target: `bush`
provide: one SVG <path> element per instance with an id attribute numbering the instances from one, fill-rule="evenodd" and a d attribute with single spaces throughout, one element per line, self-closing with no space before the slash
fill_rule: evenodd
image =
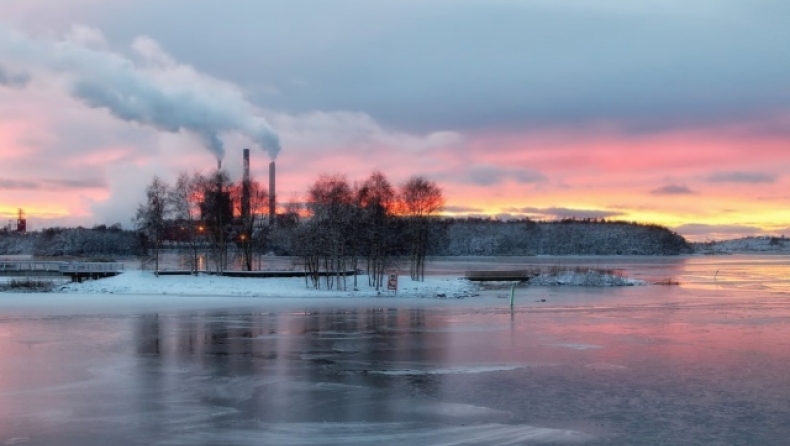
<path id="1" fill-rule="evenodd" d="M 23 279 L 14 279 L 6 283 L 0 284 L 0 291 L 27 292 L 48 292 L 53 290 L 56 284 L 51 280 L 43 280 L 37 279 L 25 278 Z"/>

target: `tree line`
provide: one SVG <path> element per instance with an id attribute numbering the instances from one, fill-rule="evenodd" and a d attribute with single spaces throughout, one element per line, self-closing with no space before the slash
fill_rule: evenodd
<path id="1" fill-rule="evenodd" d="M 416 280 L 424 278 L 426 256 L 633 255 L 673 255 L 689 253 L 694 250 L 682 236 L 662 226 L 615 221 L 567 219 L 549 222 L 537 222 L 526 218 L 506 221 L 490 218 L 451 218 L 437 216 L 444 202 L 438 184 L 421 177 L 414 177 L 395 188 L 380 171 L 361 181 L 351 182 L 341 175 L 324 175 L 315 180 L 300 203 L 290 203 L 280 208 L 273 223 L 268 220 L 269 208 L 268 191 L 253 179 L 248 185 L 231 182 L 225 172 L 217 171 L 207 175 L 181 173 L 172 186 L 155 177 L 147 187 L 145 201 L 138 206 L 135 231 L 123 230 L 120 224 L 87 228 L 51 228 L 27 234 L 0 233 L 0 254 L 32 254 L 40 256 L 74 256 L 100 258 L 137 255 L 150 260 L 156 270 L 160 251 L 177 249 L 187 260 L 187 267 L 197 273 L 200 259 L 207 258 L 215 271 L 222 273 L 231 261 L 241 264 L 243 270 L 252 270 L 254 257 L 267 253 L 298 257 L 303 265 L 308 286 L 345 289 L 358 283 L 346 273 L 365 270 L 371 286 L 384 287 L 386 272 L 408 262 L 410 275 Z M 241 195 L 250 196 L 250 212 L 242 212 Z"/>
<path id="2" fill-rule="evenodd" d="M 174 185 L 168 185 L 156 176 L 146 188 L 146 200 L 138 205 L 134 221 L 154 262 L 154 270 L 158 271 L 159 253 L 165 242 L 176 237 L 191 254 L 193 272 L 197 272 L 198 256 L 205 249 L 218 273 L 222 273 L 228 264 L 230 251 L 240 253 L 243 270 L 252 270 L 252 255 L 272 251 L 298 256 L 303 260 L 306 280 L 314 287 L 348 289 L 347 277 L 350 271 L 356 287 L 356 270 L 367 270 L 369 284 L 377 289 L 383 286 L 386 271 L 396 266 L 393 258 L 408 255 L 412 280 L 424 280 L 425 262 L 431 242 L 430 222 L 442 208 L 444 202 L 441 190 L 435 182 L 417 175 L 395 188 L 381 172 L 374 172 L 363 181 L 350 183 L 343 175 L 321 175 L 308 189 L 304 203 L 291 203 L 271 221 L 263 218 L 270 213 L 268 191 L 256 181 L 232 183 L 224 171 L 219 170 L 209 175 L 181 173 Z M 250 206 L 246 211 L 243 197 L 250 197 Z"/>
<path id="3" fill-rule="evenodd" d="M 556 221 L 538 222 L 525 218 L 505 221 L 486 218 L 443 218 L 433 221 L 434 243 L 430 250 L 433 255 L 446 256 L 476 256 L 585 255 L 675 255 L 692 253 L 694 249 L 682 236 L 661 225 L 590 219 L 565 219 Z"/>

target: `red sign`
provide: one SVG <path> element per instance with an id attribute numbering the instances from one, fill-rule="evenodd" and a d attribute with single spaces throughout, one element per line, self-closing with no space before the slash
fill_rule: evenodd
<path id="1" fill-rule="evenodd" d="M 398 285 L 398 275 L 396 274 L 390 274 L 388 280 L 387 289 L 391 291 L 397 291 Z"/>

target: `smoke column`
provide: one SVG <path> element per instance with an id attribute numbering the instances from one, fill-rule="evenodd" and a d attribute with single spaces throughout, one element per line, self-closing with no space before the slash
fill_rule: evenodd
<path id="1" fill-rule="evenodd" d="M 243 172 L 242 189 L 241 212 L 245 225 L 250 215 L 251 186 L 250 181 L 250 166 L 249 149 L 244 148 L 243 151 Z"/>
<path id="2" fill-rule="evenodd" d="M 275 223 L 276 196 L 275 189 L 276 180 L 275 182 L 275 162 L 271 161 L 269 165 L 269 224 L 272 225 Z"/>
<path id="3" fill-rule="evenodd" d="M 243 92 L 235 85 L 198 72 L 192 67 L 175 61 L 151 39 L 146 37 L 137 38 L 132 45 L 133 59 L 107 49 L 100 32 L 89 30 L 101 44 L 90 44 L 68 39 L 56 42 L 35 40 L 25 35 L 0 27 L 0 82 L 19 86 L 39 80 L 59 84 L 69 94 L 90 107 L 105 109 L 117 118 L 168 132 L 189 132 L 200 137 L 206 148 L 220 160 L 225 156 L 221 134 L 235 132 L 245 136 L 268 153 L 271 159 L 275 159 L 280 150 L 279 138 L 258 109 L 245 98 Z"/>

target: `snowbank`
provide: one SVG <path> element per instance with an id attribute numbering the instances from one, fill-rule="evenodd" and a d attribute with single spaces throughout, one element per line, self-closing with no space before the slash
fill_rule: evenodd
<path id="1" fill-rule="evenodd" d="M 59 286 L 55 292 L 74 293 L 151 294 L 204 296 L 290 297 L 369 297 L 382 296 L 448 298 L 461 298 L 473 295 L 477 292 L 477 286 L 464 279 L 441 277 L 426 277 L 424 282 L 413 281 L 407 276 L 400 276 L 397 294 L 391 291 L 377 291 L 368 285 L 367 276 L 358 276 L 356 291 L 353 285 L 354 277 L 346 278 L 347 291 L 307 288 L 304 278 L 235 278 L 209 275 L 191 276 L 155 276 L 151 271 L 126 271 L 118 276 L 79 283 L 71 283 Z M 322 280 L 321 286 L 326 288 Z"/>
<path id="2" fill-rule="evenodd" d="M 572 271 L 565 271 L 555 274 L 543 273 L 531 279 L 528 284 L 535 286 L 586 286 L 599 287 L 622 286 L 636 286 L 647 285 L 647 282 L 641 280 L 628 278 L 622 276 L 591 271 L 584 273 Z"/>

